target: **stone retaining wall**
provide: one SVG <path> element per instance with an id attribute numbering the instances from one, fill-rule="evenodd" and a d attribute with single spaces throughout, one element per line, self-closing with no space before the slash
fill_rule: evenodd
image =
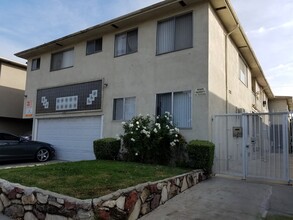
<path id="1" fill-rule="evenodd" d="M 54 193 L 37 188 L 27 187 L 17 184 L 13 184 L 0 179 L 0 212 L 14 219 L 25 220 L 89 220 L 100 219 L 104 220 L 113 219 L 129 219 L 134 220 L 148 213 L 175 196 L 205 179 L 202 170 L 196 170 L 189 173 L 159 181 L 146 183 L 125 189 L 117 191 L 113 193 L 99 198 L 86 200 L 81 200 Z"/>

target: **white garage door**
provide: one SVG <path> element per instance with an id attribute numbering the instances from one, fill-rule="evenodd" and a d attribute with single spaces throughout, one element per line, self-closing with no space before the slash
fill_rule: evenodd
<path id="1" fill-rule="evenodd" d="M 91 160 L 95 158 L 93 151 L 93 141 L 101 138 L 101 125 L 102 123 L 101 116 L 94 117 L 85 117 L 69 118 L 47 119 L 39 119 L 37 129 L 37 140 L 47 142 L 53 145 L 56 151 L 56 158 L 62 160 L 76 161 L 81 160 Z"/>

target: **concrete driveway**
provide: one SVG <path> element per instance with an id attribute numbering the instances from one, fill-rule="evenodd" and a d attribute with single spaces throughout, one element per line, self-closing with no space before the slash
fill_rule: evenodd
<path id="1" fill-rule="evenodd" d="M 64 162 L 66 161 L 54 160 L 49 160 L 51 161 L 43 162 L 27 161 L 15 161 L 5 162 L 1 162 L 0 167 L 0 169 L 7 169 L 21 167 L 29 167 L 45 165 L 50 164 Z"/>
<path id="2" fill-rule="evenodd" d="M 182 219 L 186 220 L 205 219 L 209 220 L 212 219 L 221 219 L 225 220 L 234 219 L 244 220 L 255 219 L 261 219 L 267 217 L 269 220 L 272 215 L 289 216 L 293 217 L 293 186 L 276 184 L 249 182 L 234 178 L 214 177 L 197 185 L 177 196 L 147 215 L 141 218 L 141 220 L 151 220 L 155 219 L 166 220 L 175 220 Z"/>

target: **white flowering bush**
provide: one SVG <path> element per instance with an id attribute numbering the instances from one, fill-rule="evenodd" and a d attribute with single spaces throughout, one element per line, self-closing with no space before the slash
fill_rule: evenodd
<path id="1" fill-rule="evenodd" d="M 121 137 L 123 141 L 123 145 L 127 150 L 126 156 L 128 160 L 133 161 L 144 162 L 148 163 L 169 164 L 170 160 L 174 155 L 174 151 L 176 155 L 179 148 L 180 150 L 182 146 L 185 142 L 183 136 L 179 133 L 179 129 L 174 126 L 172 122 L 172 117 L 168 111 L 165 114 L 161 116 L 157 116 L 155 120 L 151 120 L 150 116 L 148 115 L 145 117 L 140 115 L 135 117 L 127 123 L 123 122 L 124 133 Z"/>
<path id="2" fill-rule="evenodd" d="M 125 134 L 120 137 L 122 138 L 124 147 L 127 149 L 126 159 L 132 161 L 142 162 L 146 160 L 147 158 L 147 152 L 149 149 L 151 138 L 150 140 L 151 132 L 150 127 L 151 121 L 150 116 L 148 116 L 144 117 L 140 115 L 133 118 L 128 122 L 122 122 L 124 133 Z"/>
<path id="3" fill-rule="evenodd" d="M 172 116 L 169 112 L 165 112 L 165 114 L 160 116 L 156 116 L 156 122 L 153 127 L 152 139 L 152 143 L 151 147 L 152 155 L 153 160 L 160 164 L 169 164 L 170 161 L 173 155 L 172 154 L 179 146 L 182 143 L 179 141 L 183 139 L 179 132 L 179 129 L 174 126 L 172 122 Z"/>

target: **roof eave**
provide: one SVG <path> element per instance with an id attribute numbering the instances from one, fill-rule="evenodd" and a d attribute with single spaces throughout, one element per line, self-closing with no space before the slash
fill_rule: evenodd
<path id="1" fill-rule="evenodd" d="M 179 7 L 184 7 L 181 3 L 183 0 L 166 0 L 150 6 L 116 18 L 97 25 L 66 36 L 32 48 L 27 50 L 22 51 L 15 54 L 17 56 L 22 58 L 27 59 L 37 56 L 43 53 L 42 52 L 50 50 L 56 50 L 74 43 L 78 41 L 82 41 L 88 39 L 88 37 L 103 35 L 106 33 L 121 29 L 131 24 L 135 24 L 139 21 L 161 15 L 165 11 L 171 11 Z M 184 0 L 184 2 L 184 4 L 189 5 L 198 2 L 208 0 Z"/>
<path id="2" fill-rule="evenodd" d="M 293 97 L 291 96 L 275 96 L 274 99 L 271 100 L 286 100 L 288 107 L 289 111 L 293 111 Z"/>
<path id="3" fill-rule="evenodd" d="M 228 33 L 234 29 L 238 26 L 236 30 L 231 33 L 230 37 L 237 47 L 242 56 L 244 57 L 252 72 L 252 76 L 256 78 L 258 83 L 262 86 L 265 92 L 269 98 L 274 98 L 274 95 L 264 74 L 260 64 L 256 57 L 256 56 L 243 29 L 238 18 L 237 17 L 235 12 L 231 5 L 229 0 L 209 0 L 213 8 L 226 29 L 227 33 Z"/>
<path id="4" fill-rule="evenodd" d="M 16 62 L 2 57 L 0 57 L 0 63 L 5 63 L 15 66 L 25 69 L 27 68 L 27 65 Z"/>

